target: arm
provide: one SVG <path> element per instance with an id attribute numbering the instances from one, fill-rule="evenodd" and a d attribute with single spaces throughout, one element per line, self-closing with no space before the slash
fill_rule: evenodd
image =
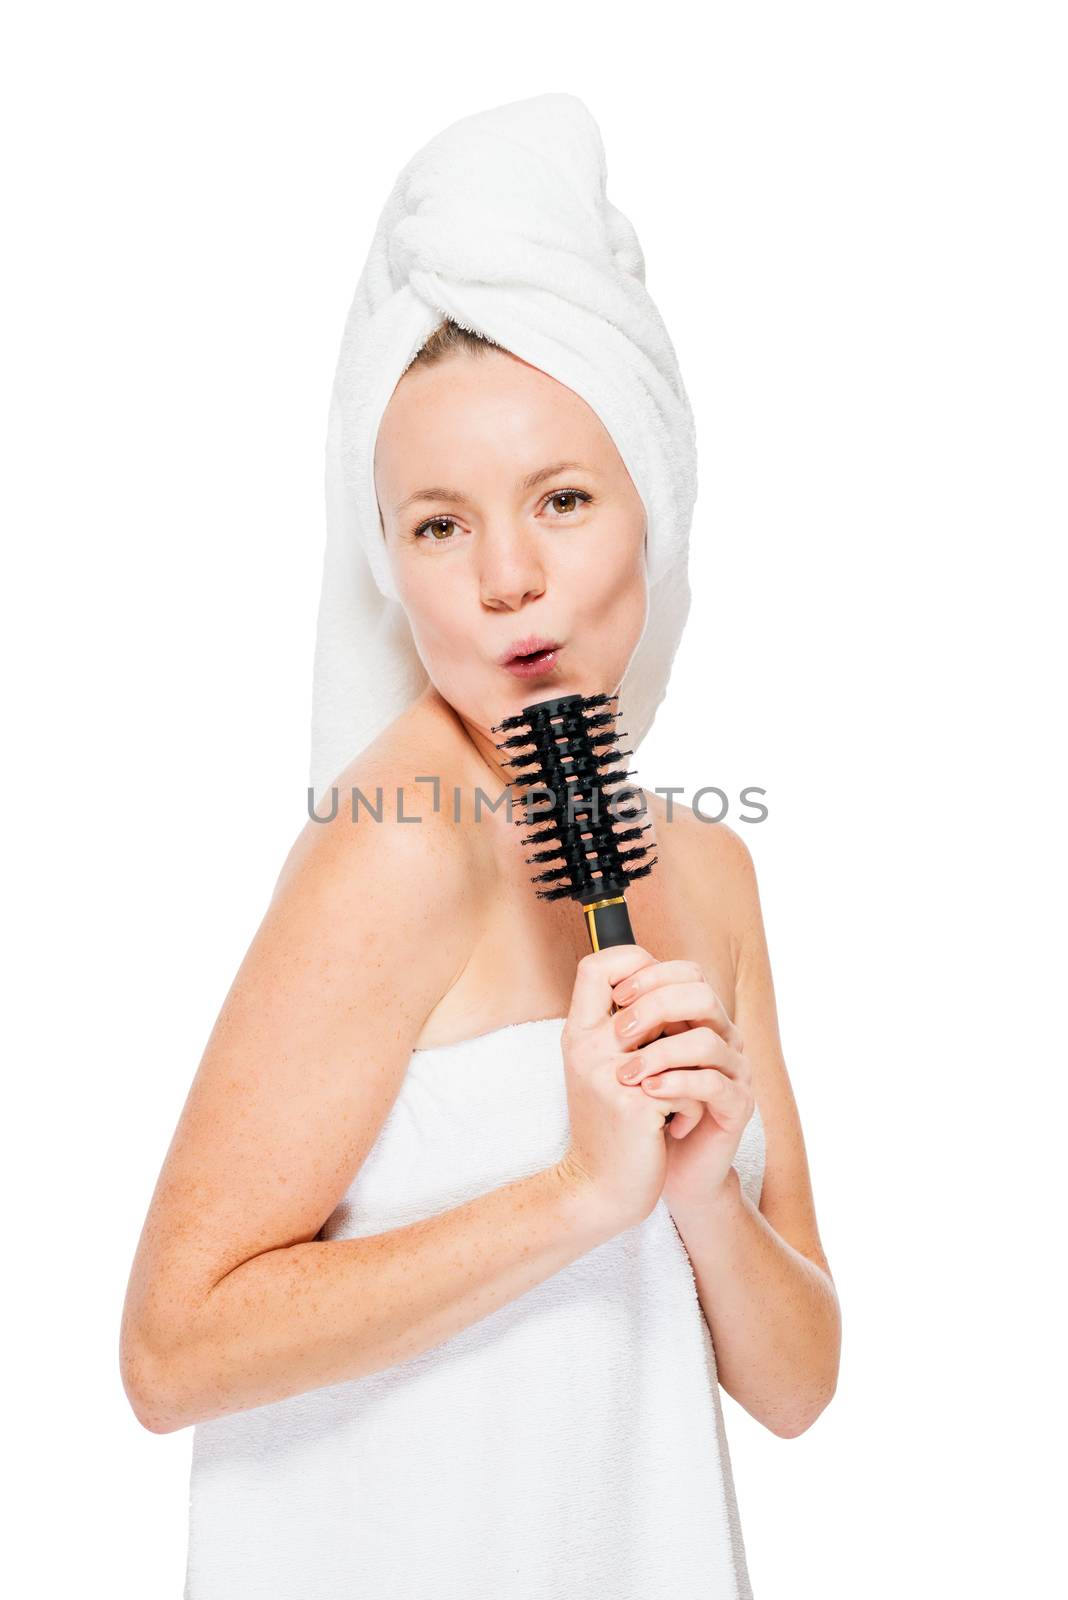
<path id="1" fill-rule="evenodd" d="M 489 1314 L 610 1236 L 555 1166 L 407 1227 L 365 1238 L 325 1241 L 315 1238 L 355 1176 L 389 1112 L 425 1017 L 454 981 L 468 956 L 462 901 L 470 869 L 461 832 L 440 816 L 426 815 L 422 824 L 309 823 L 296 843 L 211 1034 L 157 1182 L 131 1271 L 119 1340 L 122 1379 L 135 1414 L 150 1431 L 163 1432 L 356 1377 L 403 1360 Z M 425 795 L 405 793 L 405 815 L 414 816 Z"/>
<path id="2" fill-rule="evenodd" d="M 152 1431 L 161 1433 L 376 1372 L 440 1343 L 535 1286 L 611 1235 L 596 1226 L 583 1196 L 554 1166 L 475 1198 L 462 1206 L 396 1230 L 363 1238 L 308 1242 L 265 1252 L 232 1270 L 211 1290 L 168 1360 L 157 1366 L 147 1390 L 131 1385 L 138 1419 Z"/>
<path id="3" fill-rule="evenodd" d="M 693 1265 L 700 1301 L 713 1338 L 720 1382 L 738 1403 L 781 1437 L 796 1437 L 812 1424 L 835 1393 L 840 1358 L 841 1322 L 838 1298 L 819 1236 L 802 1131 L 780 1044 L 773 985 L 754 868 L 747 846 L 721 823 L 712 829 L 718 895 L 726 902 L 730 916 L 735 973 L 735 1016 L 751 1067 L 753 1089 L 765 1128 L 766 1162 L 759 1209 L 746 1198 L 734 1167 L 719 1194 L 695 1213 L 673 1216 Z"/>

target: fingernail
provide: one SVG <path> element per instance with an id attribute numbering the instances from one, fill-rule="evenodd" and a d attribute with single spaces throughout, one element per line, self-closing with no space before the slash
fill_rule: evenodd
<path id="1" fill-rule="evenodd" d="M 626 982 L 615 989 L 614 993 L 614 997 L 617 1003 L 625 1003 L 631 1000 L 636 992 L 635 985 L 631 982 Z"/>
<path id="2" fill-rule="evenodd" d="M 637 1031 L 639 1027 L 639 1023 L 637 1019 L 631 1019 L 620 1028 L 620 1033 L 623 1037 L 629 1035 Z"/>

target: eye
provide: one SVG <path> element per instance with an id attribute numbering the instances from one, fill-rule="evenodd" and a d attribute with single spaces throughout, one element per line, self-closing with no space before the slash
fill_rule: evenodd
<path id="1" fill-rule="evenodd" d="M 420 539 L 427 530 L 435 530 L 432 536 L 427 542 L 435 542 L 442 543 L 451 541 L 447 538 L 437 538 L 437 530 L 443 527 L 455 526 L 453 518 L 443 516 L 429 519 L 414 529 L 412 535 L 413 539 Z"/>
<path id="2" fill-rule="evenodd" d="M 584 491 L 571 489 L 567 489 L 559 491 L 554 491 L 548 498 L 549 502 L 560 500 L 576 500 L 582 503 L 589 503 L 592 499 L 592 495 Z M 570 514 L 565 511 L 564 515 Z"/>

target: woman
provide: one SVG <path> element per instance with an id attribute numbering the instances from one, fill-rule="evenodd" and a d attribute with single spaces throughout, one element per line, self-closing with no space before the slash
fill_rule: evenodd
<path id="1" fill-rule="evenodd" d="M 490 293 L 478 311 L 489 337 L 440 313 L 455 291 L 438 278 L 399 381 L 372 355 L 367 269 L 357 295 L 362 337 L 348 329 L 331 418 L 333 532 L 320 615 L 315 732 L 318 812 L 298 837 L 210 1039 L 160 1177 L 131 1275 L 123 1328 L 123 1377 L 137 1416 L 154 1432 L 195 1424 L 187 1598 L 374 1596 L 743 1596 L 750 1593 L 717 1384 L 783 1438 L 807 1428 L 835 1391 L 839 1336 L 837 1299 L 818 1236 L 801 1132 L 777 1036 L 772 986 L 751 859 L 738 836 L 646 791 L 658 865 L 627 893 L 640 944 L 591 953 L 576 905 L 536 899 L 520 834 L 505 809 L 491 809 L 509 779 L 491 730 L 508 714 L 553 694 L 621 691 L 629 746 L 644 733 L 663 689 L 686 603 L 662 539 L 669 494 L 608 399 L 597 409 L 560 378 L 565 356 L 534 364 L 495 336 L 509 319 Z M 491 188 L 506 129 L 510 183 L 520 149 L 533 153 L 532 190 L 562 129 L 558 174 L 573 174 L 576 151 L 601 159 L 594 123 L 573 96 L 545 96 L 463 121 L 427 147 L 420 204 L 441 193 L 499 219 Z M 379 231 L 407 275 L 388 301 L 402 319 L 425 270 L 398 247 L 409 212 L 390 203 Z M 687 449 L 685 396 L 674 374 L 657 401 Z M 361 406 L 344 350 L 359 350 L 370 392 L 386 373 L 386 401 Z M 356 528 L 365 460 L 377 527 Z M 635 276 L 623 218 L 610 213 L 617 258 Z M 507 660 L 541 642 L 555 647 L 523 669 Z M 529 207 L 515 223 L 547 236 Z M 617 443 L 640 465 L 641 493 Z M 541 220 L 556 225 L 555 189 Z"/>

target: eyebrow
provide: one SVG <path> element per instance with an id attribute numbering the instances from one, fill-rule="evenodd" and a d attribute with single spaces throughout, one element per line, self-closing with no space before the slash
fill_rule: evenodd
<path id="1" fill-rule="evenodd" d="M 417 490 L 394 508 L 398 514 L 419 501 L 444 501 L 467 506 L 471 504 L 470 499 L 463 492 L 453 488 L 437 486 Z M 537 487 L 541 482 L 564 471 L 574 470 L 589 471 L 582 463 L 565 460 L 544 467 L 528 475 L 518 483 L 517 490 L 524 491 Z"/>

